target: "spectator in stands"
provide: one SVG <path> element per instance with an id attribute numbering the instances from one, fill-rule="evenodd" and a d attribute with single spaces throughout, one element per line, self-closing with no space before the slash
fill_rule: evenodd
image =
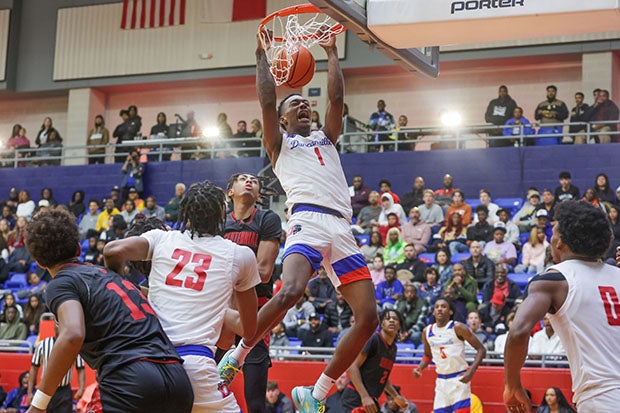
<path id="1" fill-rule="evenodd" d="M 269 381 L 267 384 L 266 396 L 265 405 L 265 413 L 294 413 L 294 409 L 292 401 L 282 393 L 280 391 L 278 388 L 278 384 L 274 381 Z"/>
<path id="2" fill-rule="evenodd" d="M 503 358 L 503 354 L 504 352 L 506 339 L 511 327 L 516 313 L 514 312 L 509 313 L 506 319 L 506 330 L 502 333 L 497 336 L 494 341 L 494 351 L 501 354 L 499 358 Z"/>
<path id="3" fill-rule="evenodd" d="M 62 138 L 58 132 L 53 126 L 53 120 L 49 117 L 45 117 L 40 129 L 35 140 L 35 145 L 39 148 L 46 143 L 47 143 L 50 138 L 51 134 L 55 131 L 57 136 L 58 141 L 62 142 Z"/>
<path id="4" fill-rule="evenodd" d="M 387 391 L 383 391 L 386 397 L 386 401 L 381 408 L 380 413 L 418 413 L 417 406 L 412 402 L 403 398 L 400 394 L 401 386 L 393 385 L 396 392 L 401 398 L 402 400 L 406 401 L 407 405 L 406 407 L 402 406 L 402 402 L 398 403 L 396 398 Z"/>
<path id="5" fill-rule="evenodd" d="M 426 315 L 428 311 L 428 305 L 424 298 L 418 297 L 416 285 L 409 283 L 404 285 L 404 294 L 396 303 L 396 310 L 402 315 L 404 322 L 402 326 L 405 340 L 411 342 L 417 346 L 422 343 L 422 331 L 426 324 Z"/>
<path id="6" fill-rule="evenodd" d="M 556 204 L 556 198 L 554 192 L 550 189 L 544 189 L 542 193 L 542 203 L 539 205 L 538 210 L 544 209 L 547 213 L 547 217 L 549 222 L 553 222 L 554 218 L 554 212 Z M 538 218 L 538 212 L 536 216 Z"/>
<path id="7" fill-rule="evenodd" d="M 150 139 L 164 139 L 169 138 L 169 127 L 167 123 L 167 118 L 165 112 L 158 112 L 156 120 L 156 124 L 151 127 L 150 134 Z"/>
<path id="8" fill-rule="evenodd" d="M 479 192 L 479 199 L 482 205 L 486 206 L 488 210 L 487 220 L 489 224 L 493 225 L 497 219 L 497 211 L 499 210 L 499 206 L 491 201 L 491 194 L 489 190 L 485 189 L 481 189 Z M 478 216 L 473 217 L 473 222 L 476 223 L 478 222 Z"/>
<path id="9" fill-rule="evenodd" d="M 401 205 L 395 202 L 390 193 L 381 193 L 381 204 L 382 208 L 381 212 L 377 221 L 379 226 L 384 226 L 388 225 L 388 214 L 392 213 L 396 214 L 398 219 L 398 223 L 405 223 L 407 218 L 403 210 Z"/>
<path id="10" fill-rule="evenodd" d="M 452 195 L 454 194 L 455 190 L 453 186 L 453 182 L 454 182 L 453 178 L 450 174 L 446 174 L 443 178 L 443 188 L 439 189 L 434 192 L 435 196 L 435 202 L 443 208 L 449 206 L 452 201 Z"/>
<path id="11" fill-rule="evenodd" d="M 341 400 L 342 394 L 349 382 L 347 371 L 345 371 L 335 382 L 336 391 L 327 398 L 325 402 L 325 413 L 342 413 L 342 404 Z"/>
<path id="12" fill-rule="evenodd" d="M 570 172 L 566 171 L 562 171 L 559 175 L 559 180 L 560 186 L 556 187 L 554 194 L 556 200 L 559 203 L 570 200 L 578 200 L 580 197 L 580 192 L 578 188 L 571 183 L 572 178 Z"/>
<path id="13" fill-rule="evenodd" d="M 439 276 L 439 284 L 446 285 L 452 279 L 453 275 L 453 267 L 450 260 L 450 255 L 449 251 L 445 248 L 441 248 L 436 252 L 435 257 L 435 264 L 432 266 L 436 269 Z"/>
<path id="14" fill-rule="evenodd" d="M 424 180 L 420 175 L 414 179 L 412 191 L 406 193 L 402 196 L 401 203 L 402 206 L 405 211 L 410 211 L 414 207 L 421 206 L 424 202 L 425 184 Z"/>
<path id="15" fill-rule="evenodd" d="M 121 170 L 123 177 L 121 184 L 122 194 L 122 198 L 123 200 L 127 199 L 130 188 L 135 188 L 141 198 L 144 190 L 143 178 L 145 171 L 145 167 L 140 161 L 140 155 L 136 149 L 132 149 L 130 153 L 127 156 Z"/>
<path id="16" fill-rule="evenodd" d="M 125 206 L 124 210 L 120 214 L 123 218 L 128 226 L 130 226 L 139 212 L 136 208 L 135 206 L 135 202 L 131 199 L 127 199 L 125 202 L 124 206 Z"/>
<path id="17" fill-rule="evenodd" d="M 484 328 L 487 333 L 495 336 L 502 333 L 506 330 L 507 317 L 510 312 L 509 308 L 506 304 L 506 297 L 502 291 L 496 290 L 490 300 L 488 305 L 481 308 L 480 313 L 480 318 Z"/>
<path id="18" fill-rule="evenodd" d="M 83 190 L 78 190 L 73 193 L 71 200 L 67 205 L 67 209 L 77 218 L 85 212 L 84 197 L 85 194 Z"/>
<path id="19" fill-rule="evenodd" d="M 121 214 L 111 216 L 111 224 L 109 229 L 100 233 L 100 239 L 105 241 L 107 243 L 112 241 L 121 239 L 125 238 L 125 236 L 128 226 Z"/>
<path id="20" fill-rule="evenodd" d="M 308 320 L 309 316 L 315 312 L 314 306 L 308 301 L 308 290 L 304 294 L 295 305 L 288 310 L 283 320 L 286 328 L 286 334 L 290 337 L 297 337 L 300 329 L 309 329 Z"/>
<path id="21" fill-rule="evenodd" d="M 472 311 L 476 310 L 478 306 L 477 295 L 478 289 L 476 280 L 475 280 L 465 272 L 463 265 L 460 263 L 453 264 L 453 276 L 451 280 L 446 283 L 446 288 L 450 287 L 454 289 L 455 293 L 455 299 L 462 302 L 464 304 L 468 311 Z"/>
<path id="22" fill-rule="evenodd" d="M 405 260 L 401 263 L 396 265 L 397 277 L 401 282 L 414 282 L 421 283 L 425 281 L 424 274 L 426 267 L 425 263 L 418 259 L 414 244 L 406 243 L 404 250 Z"/>
<path id="23" fill-rule="evenodd" d="M 467 324 L 470 330 L 478 339 L 488 350 L 493 350 L 493 337 L 486 330 L 482 328 L 482 323 L 480 315 L 477 311 L 470 311 L 467 316 Z M 469 349 L 470 345 L 466 347 Z"/>
<path id="24" fill-rule="evenodd" d="M 584 116 L 589 108 L 588 104 L 584 103 L 584 94 L 578 91 L 575 95 L 575 107 L 571 109 L 569 123 L 576 123 L 581 122 L 585 123 L 588 119 Z M 569 126 L 569 132 L 572 136 L 568 138 L 572 143 L 577 144 L 583 144 L 587 143 L 585 134 L 586 130 L 586 124 L 574 125 Z"/>
<path id="25" fill-rule="evenodd" d="M 442 208 L 434 202 L 435 198 L 435 195 L 433 191 L 429 189 L 424 191 L 423 199 L 423 203 L 418 208 L 420 213 L 420 217 L 421 221 L 425 222 L 433 228 L 440 227 L 444 220 L 444 216 Z"/>
<path id="26" fill-rule="evenodd" d="M 355 175 L 352 180 L 352 186 L 349 187 L 349 191 L 351 198 L 351 204 L 353 211 L 353 216 L 357 217 L 360 211 L 365 207 L 370 205 L 369 196 L 372 191 L 370 188 L 364 185 L 362 177 L 359 175 Z"/>
<path id="27" fill-rule="evenodd" d="M 47 200 L 49 203 L 49 207 L 54 207 L 58 205 L 58 201 L 54 198 L 52 189 L 48 187 L 41 189 L 41 200 Z"/>
<path id="28" fill-rule="evenodd" d="M 231 138 L 233 135 L 232 129 L 228 123 L 227 120 L 227 114 L 225 113 L 219 113 L 217 119 L 217 128 L 219 129 L 220 137 L 221 138 L 226 140 Z"/>
<path id="29" fill-rule="evenodd" d="M 146 218 L 154 217 L 160 219 L 161 221 L 165 221 L 165 212 L 164 208 L 156 204 L 156 198 L 152 195 L 146 198 L 145 206 L 140 212 L 145 215 Z"/>
<path id="30" fill-rule="evenodd" d="M 138 109 L 136 105 L 132 105 L 128 107 L 128 117 L 127 121 L 128 125 L 128 140 L 132 140 L 136 138 L 140 133 L 142 125 L 141 118 L 138 114 Z"/>
<path id="31" fill-rule="evenodd" d="M 129 123 L 128 125 L 129 112 L 123 108 L 119 113 L 119 115 L 121 118 L 121 124 L 117 125 L 113 133 L 113 137 L 116 138 L 115 144 L 119 144 L 125 141 L 130 139 L 129 134 Z M 122 162 L 124 158 L 122 154 L 115 156 L 115 162 Z M 117 151 L 118 153 L 122 152 L 119 148 Z"/>
<path id="32" fill-rule="evenodd" d="M 0 324 L 0 340 L 25 340 L 28 333 L 28 329 L 25 324 L 21 322 L 17 308 L 14 306 L 10 306 L 6 308 L 6 321 L 1 323 Z"/>
<path id="33" fill-rule="evenodd" d="M 4 295 L 4 300 L 0 303 L 2 308 L 2 312 L 0 314 L 0 322 L 6 322 L 6 312 L 9 307 L 13 307 L 17 308 L 19 314 L 19 318 L 23 318 L 23 311 L 22 306 L 16 303 L 15 295 L 13 293 L 9 293 Z"/>
<path id="34" fill-rule="evenodd" d="M 465 197 L 464 192 L 457 188 L 453 193 L 452 198 L 452 202 L 448 208 L 446 212 L 446 216 L 449 216 L 455 212 L 462 216 L 462 220 L 461 221 L 463 226 L 467 226 L 472 223 L 472 211 L 470 206 L 464 202 Z"/>
<path id="35" fill-rule="evenodd" d="M 139 194 L 136 188 L 130 187 L 128 193 L 128 195 L 127 199 L 134 201 L 136 209 L 141 212 L 145 207 L 145 201 L 141 199 Z M 124 204 L 123 207 L 124 209 Z"/>
<path id="36" fill-rule="evenodd" d="M 262 139 L 263 133 L 262 125 L 259 119 L 253 119 L 250 124 L 250 131 L 254 137 L 261 139 Z"/>
<path id="37" fill-rule="evenodd" d="M 437 271 L 434 267 L 430 267 L 425 270 L 425 276 L 426 282 L 418 286 L 418 296 L 426 302 L 430 312 L 437 298 L 441 296 L 443 292 L 443 286 L 439 282 L 439 276 Z"/>
<path id="38" fill-rule="evenodd" d="M 19 193 L 15 187 L 11 187 L 9 191 L 9 195 L 7 199 L 2 201 L 1 205 L 10 207 L 11 213 L 15 213 L 19 200 L 18 202 Z"/>
<path id="39" fill-rule="evenodd" d="M 107 197 L 112 199 L 114 203 L 114 205 L 117 209 L 122 210 L 123 206 L 123 201 L 120 196 L 120 187 L 116 184 L 110 191 L 109 197 Z M 105 205 L 106 199 L 108 198 L 104 198 L 100 201 L 99 205 Z"/>
<path id="40" fill-rule="evenodd" d="M 505 240 L 513 244 L 516 248 L 520 247 L 519 235 L 520 233 L 518 227 L 510 220 L 511 216 L 509 210 L 502 208 L 497 211 L 498 222 L 504 223 L 506 230 Z"/>
<path id="41" fill-rule="evenodd" d="M 26 150 L 30 148 L 30 140 L 26 136 L 26 129 L 20 126 L 18 133 L 9 139 L 7 143 L 7 149 L 12 150 L 19 150 L 17 154 L 17 158 L 26 158 L 30 156 L 30 151 Z M 18 167 L 24 167 L 26 163 L 22 162 L 18 162 Z"/>
<path id="42" fill-rule="evenodd" d="M 379 226 L 378 231 L 381 234 L 383 243 L 386 243 L 387 239 L 387 234 L 390 229 L 395 228 L 400 231 L 400 221 L 396 213 L 392 212 L 387 214 L 387 224 Z"/>
<path id="43" fill-rule="evenodd" d="M 9 246 L 9 258 L 7 262 L 0 270 L 0 282 L 6 281 L 9 277 L 10 273 L 14 272 L 19 273 L 26 273 L 28 270 L 32 262 L 30 255 L 24 244 L 24 238 L 26 224 L 24 217 L 19 217 L 13 235 L 9 237 L 8 248 Z"/>
<path id="44" fill-rule="evenodd" d="M 272 349 L 273 346 L 288 347 L 290 344 L 289 340 L 285 332 L 286 328 L 283 322 L 281 322 L 272 328 L 270 335 L 270 356 L 275 358 L 280 355 L 284 355 L 288 354 L 288 350 L 276 350 L 278 351 Z"/>
<path id="45" fill-rule="evenodd" d="M 561 143 L 562 126 L 545 126 L 545 124 L 561 124 L 568 116 L 568 110 L 566 104 L 562 101 L 556 98 L 557 88 L 554 84 L 546 87 L 547 95 L 547 99 L 537 105 L 534 118 L 542 124 L 538 131 L 538 135 L 559 135 L 555 137 L 536 138 L 535 144 L 539 146 L 542 145 L 552 145 Z"/>
<path id="46" fill-rule="evenodd" d="M 24 313 L 23 320 L 27 327 L 30 334 L 38 335 L 39 331 L 39 325 L 40 319 L 42 314 L 46 311 L 45 306 L 41 301 L 40 295 L 35 294 L 30 296 L 26 305 L 24 309 Z"/>
<path id="47" fill-rule="evenodd" d="M 584 193 L 582 200 L 583 201 L 587 202 L 594 206 L 599 206 L 600 204 L 596 193 L 594 189 L 595 188 L 587 188 Z"/>
<path id="48" fill-rule="evenodd" d="M 385 194 L 390 194 L 395 204 L 400 204 L 400 199 L 398 195 L 391 190 L 392 186 L 391 182 L 387 179 L 381 179 L 379 183 L 380 188 L 380 192 L 382 196 Z"/>
<path id="49" fill-rule="evenodd" d="M 371 233 L 369 243 L 361 247 L 361 251 L 364 257 L 366 262 L 372 270 L 373 266 L 373 262 L 375 258 L 378 255 L 382 256 L 383 252 L 383 247 L 382 238 L 380 233 L 376 231 Z"/>
<path id="50" fill-rule="evenodd" d="M 542 229 L 546 236 L 548 242 L 550 241 L 552 233 L 552 225 L 550 221 L 548 212 L 544 209 L 541 209 L 536 212 L 536 227 Z"/>
<path id="51" fill-rule="evenodd" d="M 601 90 L 598 94 L 596 101 L 588 110 L 584 116 L 591 124 L 591 131 L 599 134 L 594 139 L 599 143 L 604 143 L 617 142 L 618 140 L 617 136 L 612 137 L 612 136 L 606 132 L 617 132 L 617 124 L 601 123 L 597 122 L 614 121 L 618 121 L 620 116 L 619 108 L 613 101 L 609 100 L 609 91 L 605 90 Z"/>
<path id="52" fill-rule="evenodd" d="M 486 205 L 480 205 L 476 207 L 475 211 L 477 219 L 475 224 L 470 225 L 467 229 L 467 244 L 471 244 L 472 241 L 478 241 L 482 246 L 493 239 L 493 233 L 494 227 L 489 222 L 488 217 L 489 211 Z M 457 251 L 460 252 L 464 252 L 469 249 L 467 245 L 461 244 Z"/>
<path id="53" fill-rule="evenodd" d="M 25 371 L 19 375 L 18 387 L 10 391 L 0 408 L 0 413 L 25 413 L 29 406 L 27 402 L 29 376 L 29 372 Z"/>
<path id="54" fill-rule="evenodd" d="M 17 219 L 15 228 L 11 232 L 8 237 L 7 246 L 9 247 L 9 251 L 11 254 L 15 248 L 21 248 L 25 247 L 24 240 L 27 222 L 25 216 L 19 216 Z"/>
<path id="55" fill-rule="evenodd" d="M 38 205 L 33 214 L 33 216 L 42 211 L 46 211 L 50 208 L 50 204 L 48 200 L 44 199 L 40 199 L 42 200 L 39 200 Z"/>
<path id="56" fill-rule="evenodd" d="M 612 243 L 605 257 L 615 260 L 615 252 L 618 246 L 620 246 L 620 225 L 619 212 L 620 208 L 616 205 L 612 205 L 607 208 L 609 220 L 611 225 L 614 236 Z"/>
<path id="57" fill-rule="evenodd" d="M 7 141 L 6 145 L 6 149 L 15 149 L 17 146 L 15 141 L 18 139 L 20 130 L 23 128 L 20 124 L 14 124 L 12 131 L 8 140 Z M 30 142 L 28 142 L 28 147 L 30 146 Z"/>
<path id="58" fill-rule="evenodd" d="M 97 222 L 95 229 L 98 232 L 109 229 L 109 218 L 114 215 L 119 215 L 120 211 L 116 208 L 114 204 L 114 199 L 108 198 L 105 202 L 105 207 L 103 211 L 98 215 Z"/>
<path id="59" fill-rule="evenodd" d="M 313 313 L 309 315 L 308 319 L 309 329 L 298 329 L 298 337 L 301 341 L 302 347 L 324 347 L 329 348 L 333 347 L 333 336 L 328 330 L 323 328 L 319 314 Z M 305 351 L 305 354 L 314 354 L 321 353 L 320 351 Z"/>
<path id="60" fill-rule="evenodd" d="M 609 177 L 604 173 L 599 173 L 596 177 L 595 182 L 594 189 L 600 202 L 604 202 L 606 206 L 610 206 L 616 202 L 616 198 L 614 193 L 610 186 Z"/>
<path id="61" fill-rule="evenodd" d="M 6 220 L 9 227 L 9 229 L 13 229 L 15 225 L 15 217 L 10 206 L 6 205 L 2 207 L 2 213 L 0 217 L 0 219 Z"/>
<path id="62" fill-rule="evenodd" d="M 100 252 L 97 247 L 98 237 L 89 237 L 89 245 L 88 250 L 84 251 L 84 255 L 83 262 L 92 264 L 96 264 L 100 254 Z"/>
<path id="63" fill-rule="evenodd" d="M 336 291 L 336 300 L 326 305 L 323 322 L 328 331 L 335 335 L 339 334 L 344 329 L 350 327 L 350 321 L 352 314 L 352 310 L 340 292 Z"/>
<path id="64" fill-rule="evenodd" d="M 451 254 L 456 254 L 460 248 L 460 246 L 452 246 L 453 243 L 461 243 L 464 245 L 466 241 L 466 231 L 462 221 L 461 215 L 457 212 L 455 212 L 450 215 L 447 215 L 446 225 L 440 229 L 438 233 L 434 237 L 433 245 L 438 249 L 441 248 L 449 248 Z"/>
<path id="65" fill-rule="evenodd" d="M 384 262 L 386 265 L 394 265 L 403 263 L 405 259 L 404 251 L 405 243 L 402 241 L 400 229 L 396 228 L 392 228 L 388 231 L 387 235 L 386 246 L 385 244 L 383 255 Z"/>
<path id="66" fill-rule="evenodd" d="M 528 242 L 523 245 L 521 264 L 517 265 L 515 268 L 515 272 L 520 273 L 531 273 L 536 274 L 541 272 L 544 268 L 544 262 L 546 250 L 549 245 L 547 241 L 544 229 L 535 227 L 531 230 Z"/>
<path id="67" fill-rule="evenodd" d="M 535 214 L 538 207 L 540 203 L 540 195 L 538 191 L 534 189 L 529 189 L 527 195 L 527 201 L 523 205 L 519 211 L 515 215 L 512 220 L 518 227 L 520 233 L 525 232 L 529 232 L 535 225 Z"/>
<path id="68" fill-rule="evenodd" d="M 452 319 L 462 323 L 466 323 L 467 316 L 468 310 L 462 300 L 457 299 L 457 294 L 455 288 L 451 286 L 446 286 L 442 293 L 442 297 L 448 298 L 453 304 L 453 309 L 454 311 Z M 429 324 L 434 323 L 435 319 L 433 313 L 429 317 Z"/>
<path id="69" fill-rule="evenodd" d="M 529 345 L 528 354 L 538 355 L 541 354 L 561 356 L 565 356 L 566 353 L 558 335 L 556 334 L 550 321 L 548 315 L 544 315 L 543 322 L 544 329 L 541 330 L 535 333 L 530 341 Z"/>
<path id="70" fill-rule="evenodd" d="M 323 314 L 327 305 L 336 300 L 336 291 L 333 285 L 328 278 L 327 272 L 322 265 L 317 271 L 318 275 L 308 283 L 308 287 L 309 295 L 308 300 L 314 307 L 316 312 Z"/>
<path id="71" fill-rule="evenodd" d="M 505 146 L 511 146 L 517 143 L 517 138 L 521 135 L 526 136 L 535 135 L 535 130 L 532 126 L 530 121 L 525 117 L 523 115 L 523 109 L 520 107 L 516 107 L 513 113 L 513 117 L 506 121 L 505 125 L 510 127 L 503 128 L 503 135 L 506 137 L 513 137 L 501 143 L 506 143 Z M 522 142 L 527 142 L 527 139 Z"/>
<path id="72" fill-rule="evenodd" d="M 498 92 L 498 98 L 491 100 L 487 107 L 485 115 L 485 121 L 494 125 L 499 126 L 506 124 L 506 123 L 514 112 L 517 105 L 515 101 L 511 98 L 505 85 L 500 85 Z M 502 139 L 489 139 L 489 147 L 496 147 L 511 146 L 510 141 Z M 498 129 L 489 130 L 489 136 L 494 137 L 502 136 L 502 129 Z"/>
<path id="73" fill-rule="evenodd" d="M 373 227 L 378 227 L 378 223 L 379 217 L 382 211 L 382 205 L 379 204 L 379 193 L 376 191 L 371 191 L 368 197 L 369 205 L 361 209 L 357 217 L 356 225 L 359 227 L 358 232 L 362 232 L 366 234 L 370 234 L 373 230 Z"/>
<path id="74" fill-rule="evenodd" d="M 30 193 L 26 190 L 21 190 L 19 193 L 19 203 L 17 206 L 16 217 L 25 217 L 28 222 L 31 219 L 33 214 L 36 207 L 35 203 L 30 197 Z"/>
<path id="75" fill-rule="evenodd" d="M 377 255 L 373 260 L 373 267 L 370 272 L 371 274 L 371 278 L 375 287 L 382 282 L 385 281 L 385 271 L 383 255 Z"/>
<path id="76" fill-rule="evenodd" d="M 514 267 L 517 258 L 516 247 L 511 243 L 505 241 L 506 228 L 504 222 L 498 222 L 495 226 L 493 234 L 494 239 L 485 245 L 483 252 L 484 255 L 496 264 L 506 264 L 509 271 Z"/>
<path id="77" fill-rule="evenodd" d="M 106 128 L 104 119 L 102 115 L 97 115 L 94 122 L 94 126 L 90 131 L 87 138 L 88 156 L 88 164 L 103 164 L 105 160 L 105 153 L 106 149 L 105 147 L 110 141 L 110 137 L 108 129 Z"/>
<path id="78" fill-rule="evenodd" d="M 0 219 L 0 256 L 3 258 L 8 258 L 8 240 L 11 230 L 8 221 L 5 219 Z M 5 252 L 6 249 L 6 254 Z"/>
<path id="79" fill-rule="evenodd" d="M 320 120 L 320 116 L 318 110 L 317 112 L 316 110 L 311 112 L 311 131 L 316 131 L 320 130 L 323 126 Z"/>
<path id="80" fill-rule="evenodd" d="M 60 165 L 61 161 L 60 157 L 62 156 L 62 148 L 63 146 L 58 134 L 57 131 L 53 130 L 50 133 L 46 142 L 40 145 L 37 151 L 37 157 L 44 157 L 50 158 L 54 157 L 59 159 L 46 159 L 38 161 L 38 165 Z"/>
<path id="81" fill-rule="evenodd" d="M 576 413 L 576 410 L 573 408 L 560 389 L 556 387 L 549 387 L 546 391 L 544 396 L 536 412 L 539 413 Z"/>
<path id="82" fill-rule="evenodd" d="M 98 201 L 94 199 L 90 199 L 88 205 L 88 211 L 83 215 L 78 227 L 80 238 L 82 240 L 94 235 L 98 235 L 96 230 L 99 213 L 99 205 Z"/>
<path id="83" fill-rule="evenodd" d="M 404 290 L 402 283 L 396 278 L 396 268 L 391 265 L 386 265 L 385 270 L 385 280 L 378 285 L 377 284 L 375 295 L 377 304 L 380 310 L 382 310 L 395 307 L 396 301 L 402 297 Z"/>
<path id="84" fill-rule="evenodd" d="M 176 222 L 178 217 L 178 210 L 180 203 L 181 199 L 182 199 L 185 192 L 186 188 L 185 184 L 181 183 L 177 183 L 175 186 L 175 197 L 171 198 L 165 208 L 165 221 L 172 222 Z"/>
<path id="85" fill-rule="evenodd" d="M 27 279 L 27 286 L 19 291 L 18 290 L 17 295 L 18 299 L 23 299 L 30 296 L 35 295 L 43 295 L 47 286 L 47 282 L 41 279 L 39 275 L 36 271 L 28 272 Z"/>
<path id="86" fill-rule="evenodd" d="M 238 139 L 242 139 L 242 141 L 233 141 L 232 146 L 233 148 L 242 149 L 241 153 L 235 152 L 236 156 L 241 157 L 246 157 L 254 155 L 245 150 L 253 147 L 251 142 L 244 140 L 250 138 L 253 136 L 251 132 L 247 131 L 247 123 L 244 119 L 237 122 L 237 131 L 230 137 L 235 140 Z"/>
<path id="87" fill-rule="evenodd" d="M 384 100 L 380 99 L 377 103 L 377 111 L 371 114 L 368 125 L 371 130 L 383 132 L 392 130 L 395 126 L 395 121 L 393 115 L 385 110 L 386 106 Z M 389 141 L 389 134 L 385 133 L 375 135 L 373 139 L 374 142 L 385 142 Z M 381 146 L 374 146 L 369 150 L 377 152 L 381 150 Z"/>
<path id="88" fill-rule="evenodd" d="M 412 207 L 409 212 L 410 221 L 401 226 L 403 241 L 407 243 L 413 244 L 417 255 L 426 251 L 428 243 L 429 243 L 431 235 L 431 227 L 420 219 L 420 212 L 418 207 Z"/>
<path id="89" fill-rule="evenodd" d="M 514 308 L 516 301 L 521 296 L 520 287 L 515 283 L 507 278 L 507 270 L 506 266 L 502 264 L 498 264 L 495 268 L 495 274 L 494 279 L 486 283 L 482 289 L 482 304 L 488 306 L 495 293 L 501 293 L 504 297 L 504 304 L 510 311 Z"/>

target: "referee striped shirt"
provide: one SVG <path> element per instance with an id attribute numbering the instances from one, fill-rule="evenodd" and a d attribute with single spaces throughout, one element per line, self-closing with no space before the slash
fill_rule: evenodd
<path id="1" fill-rule="evenodd" d="M 55 342 L 55 337 L 48 337 L 38 344 L 34 352 L 32 360 L 32 366 L 39 367 L 43 364 L 43 375 L 44 373 Z M 73 370 L 71 367 L 59 385 L 60 388 L 71 384 Z M 84 369 L 84 362 L 80 355 L 78 355 L 75 363 L 76 369 Z"/>

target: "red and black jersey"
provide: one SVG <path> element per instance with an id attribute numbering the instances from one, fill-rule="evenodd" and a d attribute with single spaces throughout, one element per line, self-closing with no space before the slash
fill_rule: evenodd
<path id="1" fill-rule="evenodd" d="M 363 383 L 370 396 L 374 398 L 379 398 L 383 392 L 395 361 L 397 351 L 397 347 L 395 342 L 390 345 L 383 340 L 380 332 L 377 332 L 368 340 L 362 351 L 366 355 L 366 359 L 360 368 L 360 371 Z"/>
<path id="2" fill-rule="evenodd" d="M 102 267 L 82 264 L 66 264 L 48 285 L 45 293 L 50 310 L 55 314 L 62 303 L 71 300 L 79 301 L 83 309 L 85 326 L 85 338 L 80 353 L 83 359 L 93 368 L 97 370 L 100 381 L 108 374 L 124 364 L 142 358 L 181 360 L 162 328 L 147 300 L 135 286 L 115 273 Z"/>
<path id="3" fill-rule="evenodd" d="M 255 207 L 248 218 L 244 219 L 238 219 L 231 210 L 227 215 L 224 230 L 224 238 L 228 239 L 237 244 L 250 247 L 256 255 L 261 241 L 279 240 L 281 235 L 282 230 L 280 217 L 271 210 L 262 210 Z M 257 297 L 262 297 L 271 298 L 273 294 L 273 289 L 272 282 L 267 283 L 262 283 L 256 286 Z"/>

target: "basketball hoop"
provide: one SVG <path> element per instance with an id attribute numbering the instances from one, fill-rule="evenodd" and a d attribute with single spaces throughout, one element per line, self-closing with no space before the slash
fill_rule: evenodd
<path id="1" fill-rule="evenodd" d="M 269 63 L 271 72 L 277 86 L 284 84 L 289 78 L 290 70 L 294 63 L 293 57 L 301 47 L 309 48 L 345 31 L 345 27 L 334 20 L 312 4 L 302 4 L 285 8 L 270 14 L 261 21 L 258 28 L 259 37 Z M 265 34 L 270 33 L 272 38 L 268 39 Z"/>

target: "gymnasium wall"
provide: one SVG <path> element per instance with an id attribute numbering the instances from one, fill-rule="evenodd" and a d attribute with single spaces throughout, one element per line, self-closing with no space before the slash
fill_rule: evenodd
<path id="1" fill-rule="evenodd" d="M 20 95 L 15 95 L 8 99 L 0 99 L 0 147 L 4 148 L 7 141 L 10 137 L 13 125 L 18 123 L 25 127 L 27 131 L 26 135 L 31 141 L 31 145 L 33 145 L 45 117 L 48 116 L 52 118 L 54 126 L 63 137 L 66 132 L 67 118 L 68 96 L 64 93 L 33 98 Z M 86 143 L 86 137 L 84 137 L 84 146 Z"/>
<path id="2" fill-rule="evenodd" d="M 6 62 L 8 47 L 9 27 L 10 16 L 11 10 L 5 9 L 0 11 L 0 81 L 4 81 L 6 73 Z"/>

